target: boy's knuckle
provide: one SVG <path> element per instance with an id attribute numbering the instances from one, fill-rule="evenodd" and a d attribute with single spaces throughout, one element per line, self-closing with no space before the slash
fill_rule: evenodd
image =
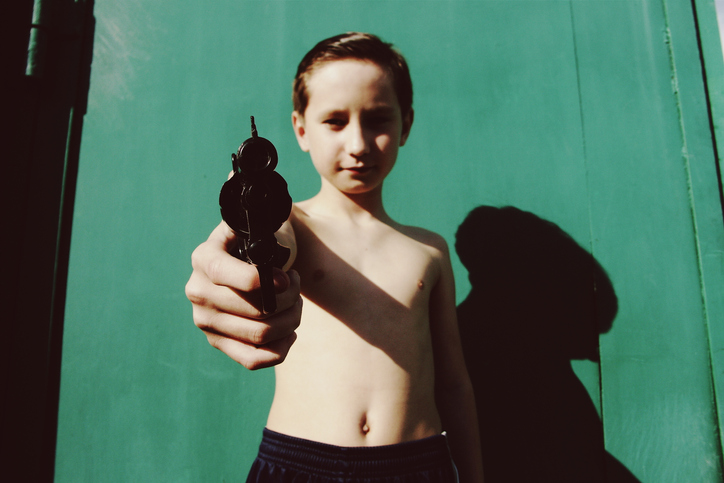
<path id="1" fill-rule="evenodd" d="M 221 337 L 216 334 L 212 333 L 206 333 L 207 340 L 209 344 L 213 347 L 218 350 L 221 350 Z"/>
<path id="2" fill-rule="evenodd" d="M 242 366 L 251 371 L 255 371 L 264 367 L 264 365 L 259 361 L 255 359 L 245 359 L 240 361 L 239 361 Z"/>
<path id="3" fill-rule="evenodd" d="M 192 251 L 191 258 L 191 264 L 193 269 L 196 270 L 204 271 L 204 265 L 207 258 L 206 254 L 207 252 L 207 247 L 208 243 L 204 242 L 198 246 Z"/>
<path id="4" fill-rule="evenodd" d="M 258 356 L 256 352 L 254 352 L 255 357 L 250 357 L 245 360 L 242 364 L 243 366 L 252 371 L 254 371 L 270 367 L 278 364 L 282 362 L 284 357 L 277 354 L 271 356 L 267 354 L 263 357 Z"/>
<path id="5" fill-rule="evenodd" d="M 245 311 L 246 314 L 245 317 L 254 321 L 260 321 L 264 320 L 268 318 L 273 314 L 264 313 L 261 309 L 257 307 L 255 303 L 247 301 L 247 307 Z"/>
<path id="6" fill-rule="evenodd" d="M 198 246 L 192 251 L 191 256 L 191 264 L 194 269 L 198 267 L 199 263 L 200 254 L 199 253 L 201 246 Z"/>
<path id="7" fill-rule="evenodd" d="M 207 300 L 202 291 L 199 285 L 196 281 L 193 276 L 187 283 L 185 287 L 185 294 L 189 301 L 193 304 L 202 306 L 206 304 Z"/>
<path id="8" fill-rule="evenodd" d="M 264 324 L 260 324 L 256 327 L 250 332 L 250 342 L 256 346 L 263 345 L 269 342 L 269 338 L 271 330 L 270 326 Z"/>
<path id="9" fill-rule="evenodd" d="M 203 312 L 199 311 L 194 311 L 193 318 L 195 326 L 199 329 L 206 332 L 210 330 L 211 326 L 208 318 Z"/>
<path id="10" fill-rule="evenodd" d="M 199 329 L 208 334 L 212 334 L 218 337 L 223 332 L 217 329 L 223 326 L 221 318 L 225 315 L 219 312 L 215 309 L 201 306 L 194 306 L 192 311 L 194 323 Z"/>

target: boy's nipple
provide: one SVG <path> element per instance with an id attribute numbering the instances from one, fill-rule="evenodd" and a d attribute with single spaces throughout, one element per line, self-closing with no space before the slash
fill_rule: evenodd
<path id="1" fill-rule="evenodd" d="M 321 269 L 317 269 L 313 271 L 312 276 L 312 281 L 315 283 L 320 282 L 325 276 L 325 271 Z"/>
<path id="2" fill-rule="evenodd" d="M 425 285 L 423 280 L 419 280 L 417 285 L 419 290 L 423 290 Z"/>

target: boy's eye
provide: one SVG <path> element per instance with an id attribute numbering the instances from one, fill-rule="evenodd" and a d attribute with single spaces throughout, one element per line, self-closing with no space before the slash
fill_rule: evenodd
<path id="1" fill-rule="evenodd" d="M 394 114 L 385 110 L 380 110 L 371 112 L 364 116 L 363 123 L 371 127 L 380 127 L 386 125 L 394 120 Z"/>
<path id="2" fill-rule="evenodd" d="M 342 119 L 336 118 L 331 118 L 324 121 L 322 123 L 327 124 L 334 127 L 342 127 L 346 125 L 346 121 Z"/>

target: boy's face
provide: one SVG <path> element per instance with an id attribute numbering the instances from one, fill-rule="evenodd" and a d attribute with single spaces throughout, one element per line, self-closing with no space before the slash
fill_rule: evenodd
<path id="1" fill-rule="evenodd" d="M 293 126 L 301 149 L 310 153 L 313 163 L 323 180 L 346 194 L 359 194 L 369 192 L 380 187 L 394 165 L 399 147 L 405 144 L 414 116 L 412 110 L 403 118 L 391 78 L 378 66 L 371 62 L 352 59 L 345 59 L 324 64 L 313 72 L 307 83 L 308 105 L 303 115 L 295 111 L 292 115 Z"/>

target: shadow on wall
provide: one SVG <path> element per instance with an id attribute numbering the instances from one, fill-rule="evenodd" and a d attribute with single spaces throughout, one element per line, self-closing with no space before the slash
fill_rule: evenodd
<path id="1" fill-rule="evenodd" d="M 513 207 L 480 206 L 470 213 L 457 232 L 456 249 L 461 260 L 468 270 L 472 288 L 470 294 L 457 308 L 466 360 L 475 390 L 486 483 L 543 481 L 548 482 L 639 482 L 632 474 L 604 449 L 602 423 L 587 392 L 571 368 L 571 359 L 599 360 L 598 335 L 610 330 L 618 309 L 617 300 L 611 281 L 596 260 L 555 224 Z"/>

